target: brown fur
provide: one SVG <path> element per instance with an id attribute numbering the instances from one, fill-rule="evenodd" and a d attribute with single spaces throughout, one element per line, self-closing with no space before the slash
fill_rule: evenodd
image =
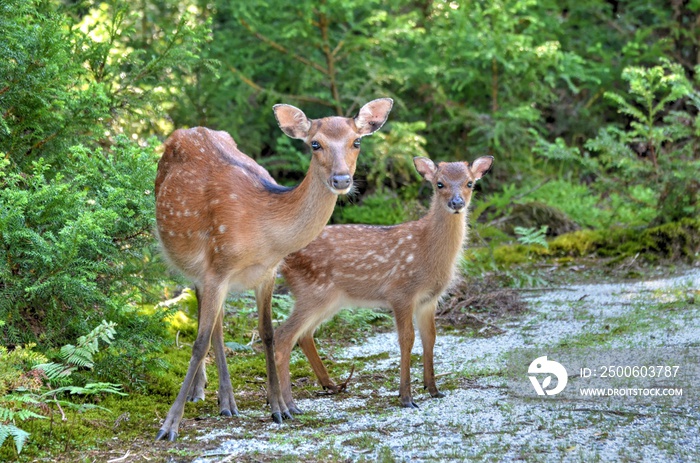
<path id="1" fill-rule="evenodd" d="M 289 370 L 290 351 L 297 340 L 309 360 L 322 386 L 332 390 L 336 389 L 318 355 L 312 336 L 317 326 L 345 307 L 363 305 L 393 308 L 401 351 L 400 401 L 403 406 L 415 408 L 410 389 L 410 354 L 414 340 L 413 318 L 418 325 L 424 349 L 424 384 L 433 397 L 441 396 L 435 384 L 433 368 L 433 348 L 435 340 L 434 315 L 438 299 L 453 281 L 457 260 L 466 238 L 466 212 L 471 196 L 473 184 L 490 169 L 492 157 L 481 157 L 471 165 L 461 162 L 434 164 L 427 158 L 414 159 L 418 171 L 432 184 L 435 190 L 430 211 L 420 220 L 389 227 L 361 225 L 345 225 L 329 226 L 307 247 L 287 257 L 281 270 L 297 300 L 290 318 L 276 331 L 276 354 L 283 396 L 290 410 L 298 412 L 292 398 Z M 450 206 L 461 199 L 461 209 L 456 213 Z"/>
<path id="2" fill-rule="evenodd" d="M 307 245 L 323 228 L 332 213 L 338 194 L 347 192 L 351 186 L 336 189 L 333 182 L 335 176 L 353 176 L 359 149 L 354 142 L 378 129 L 386 119 L 393 103 L 388 99 L 379 99 L 366 104 L 355 119 L 332 117 L 314 121 L 309 119 L 298 109 L 288 105 L 276 105 L 274 109 L 280 128 L 291 137 L 304 139 L 309 144 L 320 144 L 314 151 L 308 172 L 301 184 L 292 189 L 280 187 L 264 168 L 240 151 L 228 133 L 201 128 L 175 131 L 165 142 L 165 151 L 159 163 L 155 184 L 157 232 L 165 254 L 171 263 L 195 283 L 199 310 L 199 328 L 187 374 L 180 391 L 156 438 L 175 439 L 186 401 L 203 399 L 206 380 L 203 359 L 213 342 L 219 375 L 219 404 L 222 415 L 230 416 L 237 411 L 224 354 L 222 305 L 228 290 L 255 289 L 259 318 L 259 331 L 265 347 L 268 378 L 268 399 L 276 422 L 289 415 L 281 396 L 273 352 L 273 336 L 270 304 L 277 266 L 286 255 Z"/>

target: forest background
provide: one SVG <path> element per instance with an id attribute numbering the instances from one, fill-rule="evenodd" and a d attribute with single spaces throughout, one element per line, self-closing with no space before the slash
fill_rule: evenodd
<path id="1" fill-rule="evenodd" d="M 465 274 L 500 273 L 502 284 L 536 284 L 532 272 L 513 272 L 512 267 L 539 258 L 595 257 L 697 260 L 700 156 L 700 1 L 662 0 L 628 1 L 578 0 L 411 1 L 345 0 L 308 1 L 160 0 L 0 0 L 0 407 L 0 455 L 17 457 L 28 441 L 31 456 L 73 443 L 75 436 L 56 431 L 40 439 L 36 432 L 61 409 L 85 411 L 105 396 L 125 393 L 156 396 L 167 405 L 178 386 L 163 379 L 176 331 L 177 306 L 158 305 L 184 283 L 164 267 L 152 232 L 154 225 L 153 183 L 162 140 L 176 128 L 201 125 L 231 133 L 241 149 L 267 168 L 281 184 L 298 184 L 309 164 L 309 153 L 279 130 L 270 107 L 285 102 L 302 108 L 310 118 L 355 114 L 364 101 L 390 96 L 395 102 L 387 127 L 364 141 L 357 169 L 358 192 L 338 205 L 331 222 L 391 224 L 420 217 L 431 194 L 413 170 L 414 155 L 449 161 L 494 155 L 495 163 L 472 205 L 472 250 L 462 265 Z"/>

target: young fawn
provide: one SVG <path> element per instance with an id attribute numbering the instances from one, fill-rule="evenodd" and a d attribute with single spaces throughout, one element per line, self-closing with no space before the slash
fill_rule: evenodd
<path id="1" fill-rule="evenodd" d="M 394 314 L 401 354 L 399 396 L 402 407 L 417 408 L 410 389 L 410 355 L 414 342 L 414 317 L 418 326 L 423 347 L 424 385 L 433 397 L 443 397 L 436 386 L 433 367 L 433 352 L 436 334 L 434 316 L 438 301 L 453 279 L 457 262 L 466 237 L 466 214 L 475 183 L 490 170 L 494 158 L 485 155 L 472 163 L 456 162 L 434 164 L 429 158 L 414 157 L 415 169 L 435 188 L 429 213 L 419 220 L 394 226 L 342 225 L 329 226 L 307 247 L 287 257 L 282 266 L 282 272 L 297 302 L 290 316 L 275 332 L 276 346 L 275 352 L 283 398 L 291 413 L 300 413 L 292 398 L 289 366 L 291 350 L 297 341 L 310 363 L 322 386 L 332 391 L 338 390 L 319 357 L 313 339 L 313 333 L 319 325 L 347 306 L 370 306 L 391 308 Z"/>
<path id="2" fill-rule="evenodd" d="M 312 159 L 306 176 L 296 188 L 280 187 L 264 168 L 240 151 L 229 134 L 200 127 L 176 131 L 166 140 L 164 153 L 159 163 L 155 185 L 157 232 L 166 258 L 195 284 L 198 306 L 198 333 L 184 382 L 155 439 L 176 439 L 186 400 L 203 400 L 206 381 L 204 358 L 213 342 L 219 378 L 218 400 L 221 415 L 230 416 L 238 414 L 224 352 L 223 329 L 223 303 L 228 292 L 255 289 L 259 320 L 259 331 L 266 353 L 268 398 L 274 421 L 291 416 L 281 394 L 274 357 L 273 334 L 271 318 L 271 299 L 277 267 L 285 256 L 304 247 L 320 233 L 332 213 L 338 195 L 347 193 L 351 189 L 361 138 L 378 130 L 385 123 L 393 103 L 387 98 L 372 101 L 363 106 L 355 118 L 331 117 L 311 121 L 301 110 L 289 105 L 274 105 L 274 112 L 280 127 L 288 136 L 304 140 L 312 148 Z"/>

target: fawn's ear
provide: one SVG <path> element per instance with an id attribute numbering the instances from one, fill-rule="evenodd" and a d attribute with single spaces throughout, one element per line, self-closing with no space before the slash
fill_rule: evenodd
<path id="1" fill-rule="evenodd" d="M 486 174 L 490 171 L 494 159 L 493 156 L 483 156 L 478 158 L 469 165 L 470 170 L 474 176 L 474 180 L 478 180 L 482 178 Z"/>
<path id="2" fill-rule="evenodd" d="M 437 172 L 437 168 L 433 161 L 428 158 L 424 157 L 414 157 L 413 161 L 416 169 L 423 178 L 431 183 L 433 181 L 435 173 Z"/>
<path id="3" fill-rule="evenodd" d="M 278 104 L 273 106 L 273 109 L 275 116 L 282 131 L 291 138 L 302 139 L 306 138 L 311 127 L 311 122 L 304 113 L 303 111 L 293 106 L 285 104 Z"/>
<path id="4" fill-rule="evenodd" d="M 354 118 L 356 126 L 361 136 L 369 135 L 380 129 L 387 119 L 393 105 L 393 100 L 390 98 L 381 98 L 369 102 L 362 107 L 356 117 Z"/>

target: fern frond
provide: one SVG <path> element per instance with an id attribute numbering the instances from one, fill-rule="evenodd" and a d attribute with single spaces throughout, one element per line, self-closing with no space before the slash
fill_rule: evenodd
<path id="1" fill-rule="evenodd" d="M 71 375 L 76 368 L 66 365 L 54 362 L 35 365 L 35 368 L 42 370 L 48 379 L 52 381 L 65 378 Z"/>
<path id="2" fill-rule="evenodd" d="M 0 448 L 8 437 L 12 437 L 14 441 L 16 449 L 18 454 L 21 453 L 22 449 L 30 434 L 27 432 L 13 425 L 9 424 L 0 424 Z"/>

